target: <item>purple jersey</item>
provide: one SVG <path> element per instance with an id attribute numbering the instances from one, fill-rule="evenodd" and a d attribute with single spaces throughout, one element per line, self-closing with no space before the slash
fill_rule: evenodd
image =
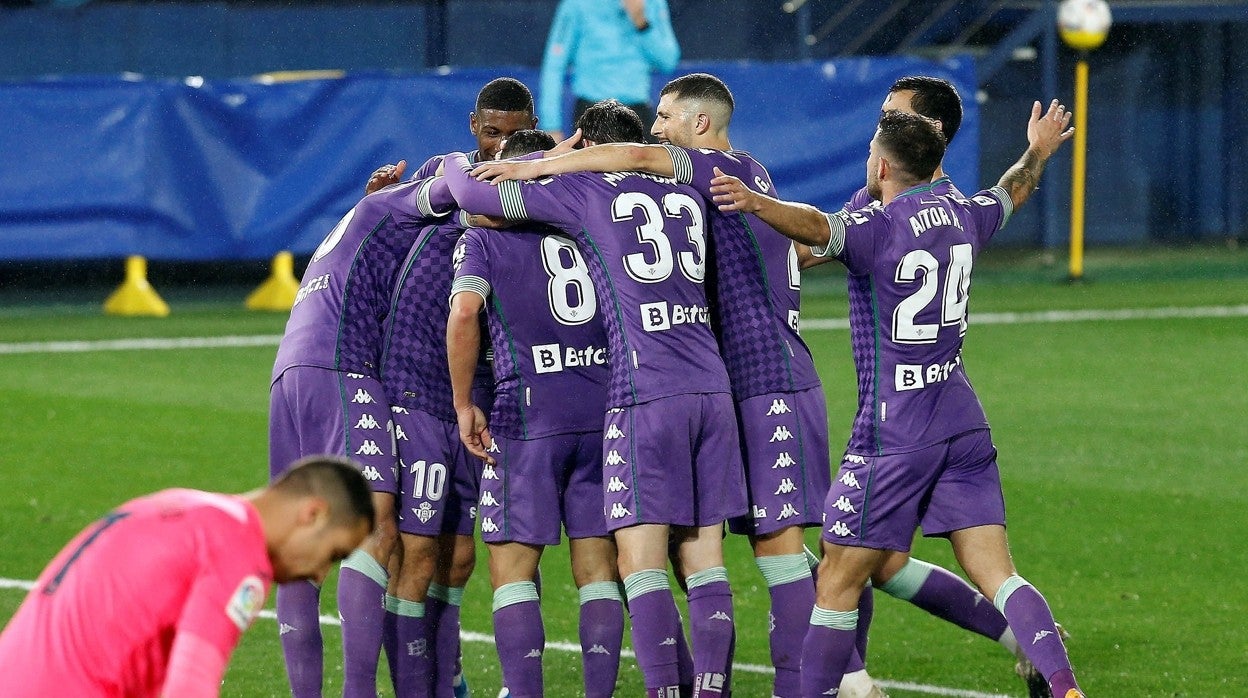
<path id="1" fill-rule="evenodd" d="M 410 248 L 391 295 L 392 311 L 386 320 L 381 379 L 391 404 L 398 407 L 416 409 L 446 421 L 455 422 L 445 337 L 449 310 L 448 298 L 453 275 L 452 255 L 464 228 L 458 214 L 443 223 L 422 228 Z"/>
<path id="2" fill-rule="evenodd" d="M 496 186 L 470 178 L 463 154 L 451 154 L 446 164 L 447 181 L 462 208 L 476 213 L 547 222 L 565 231 L 575 240 L 590 272 L 608 337 L 610 361 L 608 407 L 619 407 L 682 394 L 730 392 L 728 376 L 709 322 L 709 311 L 704 284 L 707 254 L 705 233 L 706 205 L 695 190 L 672 179 L 637 173 L 574 173 L 528 182 L 506 181 Z"/>
<path id="3" fill-rule="evenodd" d="M 998 186 L 970 197 L 934 195 L 930 184 L 907 190 L 887 205 L 826 215 L 832 232 L 826 249 L 811 249 L 816 255 L 833 256 L 848 268 L 851 340 L 858 377 L 858 410 L 847 449 L 850 454 L 879 455 L 916 450 L 967 431 L 988 427 L 984 412 L 964 372 L 961 354 L 973 263 L 982 246 L 1004 225 L 1012 211 L 1012 198 Z"/>
<path id="4" fill-rule="evenodd" d="M 532 439 L 552 435 L 601 431 L 608 378 L 606 332 L 597 308 L 596 292 L 583 258 L 572 240 L 545 226 L 529 225 L 508 229 L 507 234 L 471 228 L 461 238 L 455 253 L 456 269 L 452 293 L 475 292 L 486 300 L 486 314 L 494 355 L 495 401 L 490 421 L 491 433 L 513 439 Z"/>
<path id="5" fill-rule="evenodd" d="M 880 207 L 879 202 L 871 197 L 864 186 L 855 192 L 842 209 L 846 211 L 852 211 L 869 206 Z M 963 196 L 948 176 L 941 176 L 931 182 L 931 189 L 932 193 L 943 196 L 950 195 L 961 198 Z"/>
<path id="6" fill-rule="evenodd" d="M 315 252 L 305 272 L 278 350 L 272 377 L 275 381 L 285 369 L 296 365 L 326 368 L 379 377 L 382 325 L 390 309 L 390 298 L 402 262 L 423 224 L 454 209 L 454 202 L 441 178 L 429 178 L 390 186 L 363 198 L 336 225 Z"/>
<path id="7" fill-rule="evenodd" d="M 411 178 L 413 180 L 434 176 L 438 168 L 442 163 L 445 155 L 434 155 L 424 162 L 417 170 Z M 478 150 L 474 150 L 465 154 L 469 162 L 476 163 L 480 162 L 480 154 Z"/>
<path id="8" fill-rule="evenodd" d="M 793 242 L 753 215 L 719 212 L 712 204 L 709 209 L 713 270 L 708 286 L 716 313 L 722 355 L 731 380 L 734 396 L 738 401 L 763 394 L 798 391 L 821 385 L 810 351 L 798 334 L 800 303 L 800 272 Z M 711 202 L 710 184 L 715 166 L 764 194 L 777 196 L 767 170 L 746 152 L 680 148 L 668 144 L 677 180 L 691 185 Z"/>

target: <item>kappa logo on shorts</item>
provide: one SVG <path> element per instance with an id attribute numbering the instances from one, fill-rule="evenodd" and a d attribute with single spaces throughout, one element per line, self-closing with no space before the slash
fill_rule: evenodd
<path id="1" fill-rule="evenodd" d="M 495 480 L 499 480 L 497 473 L 496 475 L 495 467 L 488 464 L 484 466 L 482 473 L 482 479 Z"/>
<path id="2" fill-rule="evenodd" d="M 606 488 L 608 492 L 614 493 L 629 490 L 628 486 L 624 484 L 620 478 L 615 476 L 612 476 L 609 481 Z"/>
<path id="3" fill-rule="evenodd" d="M 777 426 L 771 437 L 769 442 L 773 443 L 779 441 L 786 441 L 793 438 L 792 432 L 785 425 Z"/>
<path id="4" fill-rule="evenodd" d="M 766 413 L 766 416 L 772 416 L 792 413 L 792 410 L 788 406 L 784 399 L 774 399 L 771 403 L 770 407 Z"/>
<path id="5" fill-rule="evenodd" d="M 398 406 L 392 406 L 391 409 L 393 413 L 400 414 L 409 414 L 409 411 L 405 408 Z"/>
<path id="6" fill-rule="evenodd" d="M 845 471 L 838 480 L 840 482 L 844 485 L 856 489 L 862 489 L 855 475 L 852 471 Z"/>
<path id="7" fill-rule="evenodd" d="M 381 425 L 377 421 L 371 414 L 363 414 L 355 425 L 355 429 L 380 429 Z"/>
<path id="8" fill-rule="evenodd" d="M 621 457 L 617 450 L 612 449 L 604 460 L 605 465 L 614 466 L 628 463 Z"/>
<path id="9" fill-rule="evenodd" d="M 758 519 L 764 519 L 768 517 L 767 511 L 765 507 L 760 507 L 756 505 L 752 505 L 753 514 L 753 518 Z"/>
<path id="10" fill-rule="evenodd" d="M 604 435 L 604 439 L 609 440 L 613 440 L 625 437 L 625 433 L 618 428 L 615 424 L 610 424 Z"/>
<path id="11" fill-rule="evenodd" d="M 357 404 L 372 404 L 376 402 L 369 392 L 362 388 L 358 388 L 351 402 Z"/>
<path id="12" fill-rule="evenodd" d="M 481 525 L 481 529 L 483 533 L 495 533 L 499 531 L 499 527 L 494 523 L 490 517 L 483 517 Z"/>
<path id="13" fill-rule="evenodd" d="M 846 513 L 859 513 L 848 499 L 848 498 L 842 495 L 832 504 L 832 507 Z"/>
<path id="14" fill-rule="evenodd" d="M 776 518 L 777 521 L 781 521 L 793 517 L 798 516 L 799 513 L 792 503 L 785 503 L 780 513 Z"/>
<path id="15" fill-rule="evenodd" d="M 846 453 L 843 458 L 843 462 L 861 465 L 866 465 L 867 461 L 865 457 L 858 455 Z"/>
<path id="16" fill-rule="evenodd" d="M 612 519 L 618 519 L 625 518 L 633 514 L 619 502 L 616 502 L 612 504 L 610 515 Z"/>
<path id="17" fill-rule="evenodd" d="M 773 494 L 777 495 L 782 494 L 790 494 L 798 489 L 791 478 L 784 478 L 779 485 L 777 489 Z"/>
<path id="18" fill-rule="evenodd" d="M 796 462 L 788 452 L 781 452 L 772 467 L 772 469 L 785 468 L 793 466 Z"/>
<path id="19" fill-rule="evenodd" d="M 383 454 L 383 452 L 374 440 L 364 440 L 360 447 L 355 453 L 357 455 L 364 455 L 373 456 Z"/>
<path id="20" fill-rule="evenodd" d="M 427 523 L 437 514 L 437 510 L 433 508 L 429 502 L 421 502 L 418 508 L 412 508 L 411 510 L 413 513 L 422 524 Z"/>
<path id="21" fill-rule="evenodd" d="M 408 438 L 400 425 L 396 423 L 394 426 L 395 432 L 395 440 L 408 440 Z"/>
<path id="22" fill-rule="evenodd" d="M 381 480 L 382 476 L 376 467 L 370 466 L 366 466 L 362 469 L 362 473 L 366 480 L 373 482 Z"/>
<path id="23" fill-rule="evenodd" d="M 364 374 L 348 372 L 346 377 L 353 379 L 361 379 L 366 378 Z"/>
<path id="24" fill-rule="evenodd" d="M 832 527 L 827 531 L 840 537 L 854 536 L 853 535 L 849 528 L 841 521 L 836 521 Z"/>
<path id="25" fill-rule="evenodd" d="M 496 440 L 492 440 L 490 446 L 486 450 L 487 453 L 501 453 L 501 449 L 500 449 Z"/>
<path id="26" fill-rule="evenodd" d="M 480 506 L 498 506 L 498 502 L 491 492 L 488 490 L 484 490 L 481 495 L 480 500 Z"/>

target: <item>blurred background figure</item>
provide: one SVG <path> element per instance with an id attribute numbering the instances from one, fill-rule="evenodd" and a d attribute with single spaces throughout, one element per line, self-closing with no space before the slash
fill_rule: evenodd
<path id="1" fill-rule="evenodd" d="M 598 101 L 610 98 L 618 99 L 639 115 L 647 129 L 653 122 L 651 74 L 674 70 L 680 58 L 680 49 L 671 25 L 667 0 L 561 0 L 551 25 L 542 62 L 538 110 L 539 126 L 561 141 L 564 137 L 566 123 L 575 123 L 586 108 Z M 571 73 L 571 90 L 576 99 L 571 120 L 565 120 L 563 111 L 565 76 Z"/>

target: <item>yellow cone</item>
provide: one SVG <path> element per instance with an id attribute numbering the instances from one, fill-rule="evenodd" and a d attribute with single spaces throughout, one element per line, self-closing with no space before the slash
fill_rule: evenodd
<path id="1" fill-rule="evenodd" d="M 299 288 L 298 282 L 294 275 L 293 255 L 288 251 L 282 251 L 275 256 L 272 263 L 270 276 L 245 299 L 246 308 L 255 310 L 288 312 L 292 307 Z"/>
<path id="2" fill-rule="evenodd" d="M 146 259 L 140 256 L 129 256 L 126 261 L 124 281 L 104 302 L 104 312 L 111 315 L 164 317 L 169 315 L 170 309 L 148 282 Z"/>

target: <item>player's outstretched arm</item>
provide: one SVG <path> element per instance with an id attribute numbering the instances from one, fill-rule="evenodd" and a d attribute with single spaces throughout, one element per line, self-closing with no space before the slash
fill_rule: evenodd
<path id="1" fill-rule="evenodd" d="M 453 399 L 461 440 L 469 451 L 475 456 L 493 464 L 494 460 L 486 451 L 493 442 L 484 412 L 473 403 L 471 397 L 472 383 L 479 356 L 481 337 L 478 317 L 485 300 L 475 292 L 463 291 L 452 296 L 446 334 L 447 348 Z"/>
<path id="2" fill-rule="evenodd" d="M 366 184 L 365 194 L 369 195 L 385 187 L 402 181 L 402 177 L 407 165 L 406 160 L 400 160 L 398 163 L 383 165 L 373 172 Z"/>
<path id="3" fill-rule="evenodd" d="M 1027 128 L 1029 147 L 1017 163 L 1010 167 L 997 184 L 1008 192 L 1016 209 L 1026 201 L 1036 189 L 1047 161 L 1074 132 L 1074 127 L 1068 127 L 1072 115 L 1055 98 L 1043 114 L 1040 101 L 1034 102 Z"/>
<path id="4" fill-rule="evenodd" d="M 737 211 L 754 214 L 782 234 L 808 246 L 825 247 L 830 239 L 831 231 L 825 214 L 815 207 L 801 203 L 781 201 L 749 189 L 740 179 L 723 173 L 719 168 L 714 168 L 715 178 L 711 180 L 711 192 L 719 210 L 727 212 Z"/>
<path id="5" fill-rule="evenodd" d="M 669 177 L 674 175 L 674 168 L 670 154 L 663 146 L 614 143 L 598 145 L 550 157 L 526 161 L 499 161 L 481 164 L 473 170 L 472 176 L 478 180 L 497 182 L 512 180 L 537 179 L 541 177 L 572 172 L 588 171 L 599 172 L 640 171 Z"/>
<path id="6" fill-rule="evenodd" d="M 475 180 L 468 174 L 473 168 L 463 153 L 450 153 L 444 159 L 444 178 L 460 208 L 471 213 L 500 217 L 506 216 L 498 190 L 486 183 Z"/>

